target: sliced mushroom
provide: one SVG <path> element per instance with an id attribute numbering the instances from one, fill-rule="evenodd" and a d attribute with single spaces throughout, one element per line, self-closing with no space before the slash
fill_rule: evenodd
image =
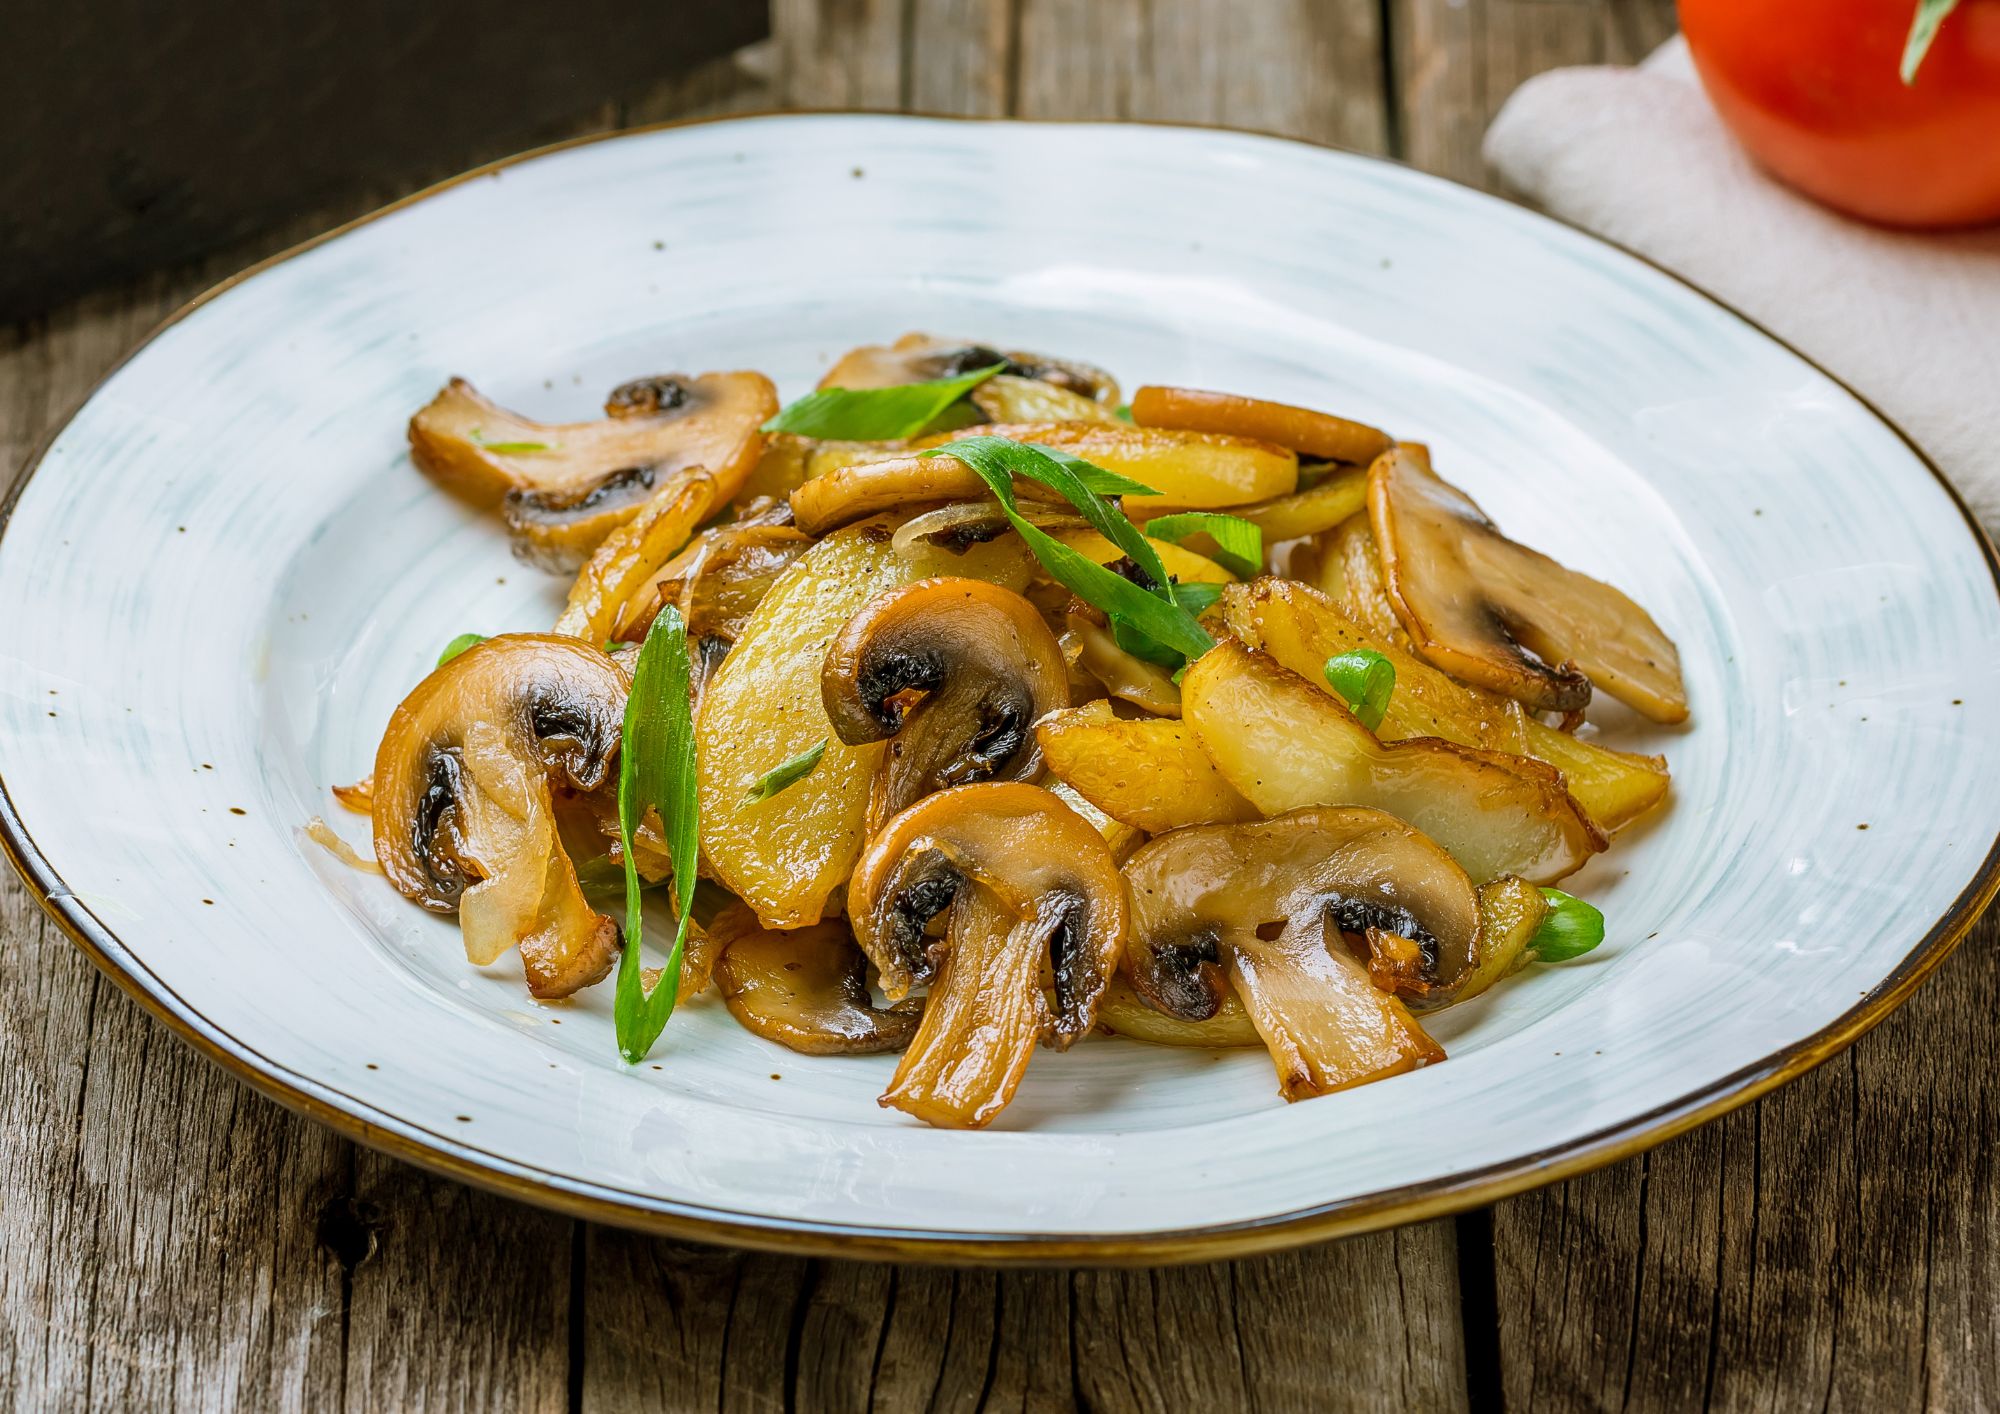
<path id="1" fill-rule="evenodd" d="M 1430 737 L 1383 743 L 1329 693 L 1230 638 L 1190 666 L 1182 682 L 1183 719 L 1224 779 L 1268 816 L 1309 805 L 1357 805 L 1383 810 L 1425 831 L 1480 883 L 1510 873 L 1544 884 L 1566 876 L 1607 845 L 1602 835 L 1565 789 L 1560 771 L 1532 758 L 1476 749 Z"/>
<path id="2" fill-rule="evenodd" d="M 434 912 L 458 912 L 468 958 L 483 966 L 518 945 L 534 997 L 561 998 L 604 977 L 618 953 L 619 928 L 589 908 L 558 837 L 550 784 L 594 792 L 609 780 L 621 730 L 628 681 L 608 657 L 590 645 L 560 636 L 510 635 L 487 639 L 434 671 L 396 708 L 375 759 L 373 814 L 375 856 L 400 892 Z"/>
<path id="3" fill-rule="evenodd" d="M 1132 421 L 1141 426 L 1237 435 L 1268 441 L 1311 456 L 1365 466 L 1393 445 L 1390 436 L 1371 426 L 1310 409 L 1238 395 L 1188 388 L 1148 385 L 1136 390 L 1131 401 Z"/>
<path id="4" fill-rule="evenodd" d="M 1134 913 L 1126 970 L 1136 989 L 1155 1007 L 1187 1021 L 1215 1017 L 1232 986 L 1272 1055 L 1285 1099 L 1300 1100 L 1442 1060 L 1443 1052 L 1412 1018 L 1404 1003 L 1370 978 L 1445 993 L 1471 975 L 1479 957 L 1479 904 L 1470 880 L 1441 849 L 1411 827 L 1377 810 L 1332 807 L 1300 810 L 1262 822 L 1189 828 L 1158 837 L 1135 853 L 1125 868 Z M 1373 968 L 1358 959 L 1346 941 L 1349 934 L 1361 936 L 1374 956 Z"/>
<path id="5" fill-rule="evenodd" d="M 1037 379 L 1002 373 L 987 379 L 967 396 L 987 422 L 1000 423 L 1075 421 L 1120 422 L 1113 405 L 1097 401 L 1092 397 L 1059 385 Z"/>
<path id="6" fill-rule="evenodd" d="M 936 1126 L 979 1127 L 989 1123 L 1011 1100 L 1037 1041 L 1061 1050 L 1092 1028 L 1106 983 L 1124 947 L 1128 908 L 1123 884 L 1105 840 L 1056 796 L 1035 786 L 988 782 L 938 792 L 891 820 L 863 852 L 849 887 L 849 909 L 857 939 L 880 972 L 884 992 L 895 1001 L 920 984 L 930 988 L 923 1020 L 881 1101 Z M 926 929 L 943 914 L 944 936 L 932 939 Z"/>
<path id="7" fill-rule="evenodd" d="M 953 378 L 1001 363 L 1004 374 L 1046 383 L 1111 407 L 1119 403 L 1119 387 L 1109 374 L 1090 365 L 1017 351 L 1005 353 L 979 343 L 911 332 L 887 346 L 862 346 L 846 352 L 820 380 L 820 388 L 866 389 Z"/>
<path id="8" fill-rule="evenodd" d="M 868 815 L 870 832 L 923 796 L 945 788 L 982 781 L 1031 779 L 1042 761 L 1032 726 L 1044 714 L 1068 705 L 1067 670 L 1059 644 L 1032 604 L 1015 592 L 984 581 L 943 576 L 900 586 L 877 595 L 850 619 L 828 649 L 821 682 L 826 713 L 841 741 L 851 745 L 894 739 L 878 773 Z"/>
<path id="9" fill-rule="evenodd" d="M 871 1054 L 902 1050 L 916 1032 L 922 1005 L 908 1000 L 889 1009 L 876 1006 L 866 983 L 867 960 L 844 923 L 824 923 L 789 931 L 765 929 L 750 909 L 737 905 L 718 917 L 710 927 L 724 948 L 713 973 L 731 1014 L 749 1031 L 801 1053 L 815 1055 Z"/>
<path id="10" fill-rule="evenodd" d="M 896 530 L 892 545 L 898 554 L 915 554 L 918 541 L 935 548 L 961 551 L 974 544 L 986 543 L 1012 531 L 1012 525 L 997 500 L 958 501 L 915 515 Z M 1087 528 L 1089 523 L 1079 515 L 1044 505 L 1024 502 L 1017 510 L 1023 519 L 1041 529 L 1057 532 Z"/>
<path id="11" fill-rule="evenodd" d="M 1588 705 L 1593 684 L 1656 722 L 1684 721 L 1688 711 L 1676 646 L 1643 609 L 1620 591 L 1507 539 L 1470 498 L 1432 473 L 1425 458 L 1399 448 L 1377 459 L 1370 471 L 1369 510 L 1391 604 L 1423 656 L 1455 676 L 1514 698 L 1541 711 L 1576 712 Z"/>
<path id="12" fill-rule="evenodd" d="M 612 636 L 640 642 L 660 608 L 670 603 L 680 610 L 690 639 L 707 649 L 732 645 L 777 578 L 815 542 L 792 527 L 788 502 L 767 500 L 746 505 L 732 521 L 701 531 L 657 573 L 656 579 L 624 604 Z"/>
<path id="13" fill-rule="evenodd" d="M 613 529 L 591 554 L 577 576 L 554 630 L 596 644 L 612 638 L 627 607 L 695 533 L 700 524 L 727 502 L 721 485 L 699 466 L 676 472 L 628 522 Z"/>
<path id="14" fill-rule="evenodd" d="M 462 379 L 454 379 L 408 425 L 412 456 L 418 466 L 479 505 L 502 501 L 518 555 L 551 571 L 572 571 L 615 528 L 630 520 L 664 485 L 689 468 L 703 467 L 730 498 L 753 469 L 762 447 L 761 425 L 779 409 L 774 388 L 764 375 L 753 372 L 654 376 L 623 385 L 610 395 L 606 421 L 547 425 L 517 415 L 488 400 Z"/>

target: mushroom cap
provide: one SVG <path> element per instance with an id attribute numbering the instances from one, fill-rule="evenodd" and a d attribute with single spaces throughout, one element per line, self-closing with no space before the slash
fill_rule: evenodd
<path id="1" fill-rule="evenodd" d="M 1060 645 L 1034 606 L 1016 592 L 988 582 L 960 577 L 936 577 L 892 588 L 874 597 L 846 623 L 827 651 L 821 682 L 824 707 L 837 735 L 849 745 L 896 738 L 883 767 L 877 819 L 885 819 L 931 791 L 979 781 L 1029 779 L 1039 770 L 1041 754 L 1032 729 L 1039 717 L 1068 704 L 1067 670 Z M 912 705 L 907 694 L 925 694 Z"/>
<path id="2" fill-rule="evenodd" d="M 922 981 L 930 984 L 923 1020 L 880 1101 L 938 1126 L 977 1127 L 993 1119 L 1010 1100 L 1038 1041 L 1061 1050 L 1093 1027 L 1101 998 L 1124 944 L 1128 912 L 1122 883 L 1105 838 L 1052 793 L 1027 784 L 990 783 L 953 788 L 927 797 L 889 822 L 866 849 L 849 885 L 849 910 L 860 945 L 880 970 L 883 988 L 894 999 Z M 942 913 L 946 925 L 942 938 L 926 937 L 928 926 Z"/>
<path id="3" fill-rule="evenodd" d="M 1019 351 L 1002 352 L 979 342 L 911 332 L 887 346 L 863 346 L 848 351 L 821 379 L 819 388 L 868 389 L 953 378 L 1001 363 L 1003 373 L 1044 382 L 1110 406 L 1119 403 L 1119 385 L 1106 371 L 1087 364 Z"/>
<path id="4" fill-rule="evenodd" d="M 435 670 L 395 709 L 376 756 L 372 812 L 376 857 L 398 891 L 435 912 L 459 911 L 469 956 L 480 965 L 519 945 L 535 996 L 557 997 L 602 978 L 615 954 L 619 929 L 586 905 L 557 831 L 550 783 L 589 793 L 608 782 L 618 747 L 628 684 L 619 668 L 595 647 L 561 636 L 511 635 L 487 639 Z"/>
<path id="5" fill-rule="evenodd" d="M 1670 723 L 1686 719 L 1687 706 L 1676 647 L 1645 610 L 1620 591 L 1508 539 L 1467 495 L 1435 475 L 1424 456 L 1400 446 L 1377 459 L 1370 469 L 1369 508 L 1389 600 L 1422 657 L 1465 681 L 1500 692 L 1540 711 L 1577 712 L 1588 706 L 1593 684 L 1655 721 Z"/>
<path id="6" fill-rule="evenodd" d="M 1342 931 L 1407 940 L 1417 948 L 1427 985 L 1449 989 L 1476 964 L 1479 920 L 1476 893 L 1468 876 L 1443 850 L 1409 825 L 1379 811 L 1355 807 L 1312 807 L 1258 822 L 1190 827 L 1155 838 L 1132 855 L 1124 870 L 1134 912 L 1125 966 L 1136 989 L 1160 1010 L 1190 1021 L 1213 1017 L 1225 994 L 1225 954 L 1233 945 L 1269 942 L 1285 930 L 1329 922 Z"/>
<path id="7" fill-rule="evenodd" d="M 683 471 L 699 466 L 724 485 L 724 500 L 747 478 L 762 448 L 761 426 L 778 408 L 775 389 L 762 373 L 743 372 L 659 375 L 621 385 L 608 399 L 605 420 L 549 425 L 517 415 L 486 398 L 462 379 L 455 379 L 410 420 L 411 456 L 422 469 L 479 505 L 501 501 L 519 555 L 550 570 L 574 570 L 594 547 Z"/>
<path id="8" fill-rule="evenodd" d="M 951 942 L 926 937 L 926 928 L 965 891 L 982 893 L 1012 919 L 1030 925 L 1046 941 L 1056 1006 L 1046 1025 L 1047 1036 L 1061 1046 L 1090 1029 L 1098 996 L 1123 947 L 1128 917 L 1125 889 L 1104 838 L 1054 794 L 1033 785 L 995 782 L 957 787 L 928 796 L 890 821 L 865 849 L 849 883 L 848 908 L 858 942 L 878 968 L 885 992 L 894 999 L 937 978 Z"/>
<path id="9" fill-rule="evenodd" d="M 468 881 L 455 854 L 457 833 L 444 818 L 466 783 L 461 750 L 468 725 L 484 722 L 500 729 L 510 749 L 583 792 L 605 784 L 618 748 L 628 685 L 621 671 L 599 649 L 565 636 L 520 634 L 488 638 L 431 672 L 394 711 L 379 747 L 374 770 L 373 813 L 377 858 L 400 891 L 434 911 L 451 912 Z"/>
<path id="10" fill-rule="evenodd" d="M 802 1053 L 815 1055 L 870 1054 L 901 1050 L 916 1032 L 922 1007 L 906 1003 L 886 1009 L 875 1005 L 866 983 L 866 959 L 844 924 L 832 921 L 785 931 L 765 929 L 747 907 L 731 907 L 710 926 L 724 948 L 714 974 L 731 1014 L 751 1032 Z"/>

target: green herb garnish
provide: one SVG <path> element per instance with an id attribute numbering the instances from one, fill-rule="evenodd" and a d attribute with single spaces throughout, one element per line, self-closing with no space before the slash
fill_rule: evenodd
<path id="1" fill-rule="evenodd" d="M 1216 547 L 1212 558 L 1240 579 L 1253 578 L 1262 570 L 1263 534 L 1260 526 L 1242 518 L 1221 513 L 1196 511 L 1166 515 L 1148 521 L 1144 528 L 1148 537 L 1178 544 L 1197 534 L 1207 535 Z"/>
<path id="2" fill-rule="evenodd" d="M 503 454 L 522 454 L 543 453 L 551 450 L 549 444 L 532 441 L 513 441 L 509 442 L 494 442 L 481 444 L 485 450 Z"/>
<path id="3" fill-rule="evenodd" d="M 1114 409 L 1114 416 L 1128 423 L 1134 422 L 1130 403 L 1121 404 Z"/>
<path id="4" fill-rule="evenodd" d="M 616 982 L 615 1021 L 618 1046 L 625 1060 L 635 1064 L 645 1057 L 674 1011 L 697 874 L 698 809 L 695 744 L 691 714 L 690 669 L 684 621 L 676 607 L 662 607 L 647 633 L 635 667 L 621 734 L 618 792 L 619 826 L 627 911 L 623 951 Z M 647 811 L 657 809 L 668 845 L 679 924 L 666 967 L 649 995 L 641 975 L 642 890 L 633 847 L 634 836 Z"/>
<path id="5" fill-rule="evenodd" d="M 923 455 L 949 455 L 975 470 L 999 502 L 1010 523 L 1051 577 L 1106 614 L 1121 644 L 1131 650 L 1136 642 L 1165 657 L 1170 667 L 1199 656 L 1215 645 L 1182 599 L 1194 586 L 1175 586 L 1146 538 L 1124 515 L 1088 487 L 1073 468 L 1078 459 L 1057 454 L 1045 448 L 991 436 L 970 437 Z M 1136 583 L 1065 545 L 1019 515 L 1013 481 L 1017 475 L 1054 489 L 1131 561 L 1143 583 Z"/>
<path id="6" fill-rule="evenodd" d="M 954 378 L 871 389 L 829 388 L 812 393 L 791 403 L 761 427 L 763 432 L 784 432 L 817 438 L 862 441 L 893 440 L 915 436 L 927 429 L 965 394 L 1006 367 L 1004 361 Z"/>
<path id="7" fill-rule="evenodd" d="M 827 749 L 828 741 L 824 738 L 810 749 L 786 761 L 765 774 L 751 787 L 746 796 L 748 803 L 765 802 L 807 776 L 819 765 Z"/>
<path id="8" fill-rule="evenodd" d="M 1605 920 L 1601 911 L 1586 901 L 1558 889 L 1544 887 L 1540 890 L 1549 907 L 1549 912 L 1528 946 L 1528 950 L 1537 961 L 1559 963 L 1588 953 L 1602 942 L 1605 931 Z"/>
<path id="9" fill-rule="evenodd" d="M 1396 672 L 1393 663 L 1382 654 L 1371 649 L 1358 649 L 1328 658 L 1323 669 L 1326 680 L 1347 702 L 1354 717 L 1371 732 L 1380 727 L 1396 683 Z"/>
<path id="10" fill-rule="evenodd" d="M 447 644 L 436 661 L 436 666 L 441 667 L 471 648 L 486 640 L 486 635 L 468 632 L 458 635 Z"/>
<path id="11" fill-rule="evenodd" d="M 1913 86 L 1919 69 L 1943 22 L 1956 7 L 1958 0 L 1919 0 L 1900 63 L 1900 77 L 1904 86 Z"/>

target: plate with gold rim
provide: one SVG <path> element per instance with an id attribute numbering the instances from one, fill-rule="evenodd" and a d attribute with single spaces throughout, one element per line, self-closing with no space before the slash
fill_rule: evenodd
<path id="1" fill-rule="evenodd" d="M 185 308 L 106 378 L 16 482 L 0 543 L 0 832 L 29 885 L 83 949 L 187 1038 L 258 1087 L 371 1144 L 537 1202 L 696 1237 L 791 1249 L 989 1260 L 1159 1260 L 1254 1250 L 1463 1207 L 1631 1152 L 1745 1100 L 1829 1054 L 1887 1012 L 1950 948 L 1994 889 L 2000 730 L 2000 602 L 1991 547 L 1924 456 L 1842 385 L 1735 313 L 1629 254 L 1512 205 L 1381 161 L 1264 137 L 1168 127 L 782 115 L 667 127 L 531 154 L 461 178 L 263 265 Z M 566 586 L 512 558 L 503 533 L 411 469 L 403 425 L 450 374 L 551 422 L 588 416 L 607 387 L 657 369 L 761 368 L 794 397 L 843 349 L 922 327 L 1087 359 L 1127 381 L 1217 387 L 1344 412 L 1419 439 L 1503 527 L 1640 599 L 1679 643 L 1694 717 L 1676 729 L 1592 710 L 1606 741 L 1671 758 L 1672 799 L 1576 877 L 1610 920 L 1603 947 L 1435 1016 L 1447 1062 L 1298 1105 L 1280 1102 L 1262 1052 L 1189 1052 L 1106 1038 L 1038 1058 L 1002 1120 L 982 1132 L 932 1131 L 876 1104 L 893 1057 L 800 1057 L 747 1034 L 714 1003 L 689 1003 L 642 1066 L 616 1059 L 608 985 L 554 1007 L 527 998 L 517 961 L 469 967 L 450 919 L 423 914 L 305 837 L 318 815 L 366 847 L 328 790 L 365 772 L 386 715 L 454 634 L 545 629 Z"/>

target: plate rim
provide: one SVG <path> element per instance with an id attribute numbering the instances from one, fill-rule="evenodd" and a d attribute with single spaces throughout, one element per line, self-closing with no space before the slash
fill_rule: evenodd
<path id="1" fill-rule="evenodd" d="M 1457 1213 L 1619 1162 L 1735 1110 L 1840 1053 L 1899 1006 L 1949 955 L 2000 890 L 2000 829 L 1965 887 L 1883 980 L 1820 1030 L 1662 1106 L 1570 1141 L 1469 1171 L 1235 1223 L 1109 1236 L 941 1232 L 741 1214 L 557 1174 L 437 1133 L 272 1060 L 186 1004 L 65 884 L 17 811 L 0 769 L 0 847 L 39 906 L 86 957 L 179 1038 L 254 1090 L 354 1141 L 463 1182 L 576 1217 L 668 1236 L 792 1254 L 937 1263 L 1146 1265 L 1239 1258 Z M 1047 127 L 1117 127 L 1244 137 L 1396 167 L 1552 223 L 1660 273 L 1817 371 L 1896 436 L 1945 491 L 1981 554 L 1995 598 L 2000 600 L 2000 553 L 1960 492 L 1920 445 L 1868 398 L 1761 322 L 1641 252 L 1563 219 L 1385 156 L 1251 129 L 1181 122 L 1032 119 L 856 109 L 790 111 L 773 109 L 677 119 L 555 141 L 467 169 L 274 253 L 219 281 L 173 310 L 112 364 L 40 439 L 0 499 L 0 549 L 18 502 L 57 440 L 113 377 L 180 320 L 261 273 L 391 213 L 512 166 L 573 149 L 687 127 L 851 117 Z"/>

